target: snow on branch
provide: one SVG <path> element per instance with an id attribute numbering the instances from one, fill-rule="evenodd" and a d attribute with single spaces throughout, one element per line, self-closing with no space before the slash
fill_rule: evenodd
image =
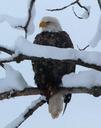
<path id="1" fill-rule="evenodd" d="M 19 128 L 17 127 L 21 126 L 22 123 L 34 113 L 32 112 L 35 112 L 39 107 L 43 105 L 46 101 L 45 97 L 41 97 L 35 101 L 32 102 L 30 106 L 27 107 L 25 111 L 21 114 L 18 116 L 20 117 L 18 117 L 8 124 L 5 128 Z"/>
<path id="2" fill-rule="evenodd" d="M 28 16 L 25 17 L 27 18 L 16 18 L 11 16 L 5 15 L 0 15 L 0 23 L 4 22 L 5 20 L 12 28 L 21 29 L 25 31 L 25 37 L 27 37 L 27 35 L 33 34 L 34 30 L 34 25 L 33 21 L 34 23 L 35 9 L 35 5 L 34 7 L 35 0 L 29 0 L 31 1 L 27 1 L 29 2 L 28 5 Z"/>
<path id="3" fill-rule="evenodd" d="M 61 93 L 63 94 L 61 95 L 64 95 L 68 93 L 86 93 L 91 94 L 95 96 L 100 96 L 101 94 L 101 72 L 94 70 L 87 70 L 89 71 L 84 71 L 80 72 L 77 74 L 73 73 L 63 76 L 62 80 L 63 86 L 59 88 L 56 92 Z M 7 85 L 2 87 L 5 92 L 2 93 L 2 88 L 1 84 L 2 86 L 2 82 L 0 79 L 0 92 L 1 90 L 0 96 L 0 100 L 6 99 L 18 96 L 36 95 L 44 95 L 42 91 L 41 92 L 38 88 L 30 87 L 26 86 L 24 90 L 23 87 L 24 87 L 21 79 L 20 77 L 22 76 L 19 77 L 21 82 L 19 82 L 19 79 L 17 79 L 16 84 L 17 85 L 15 88 L 15 84 L 10 91 L 5 91 L 7 90 L 4 88 L 11 89 L 8 86 L 8 83 L 6 83 Z M 15 73 L 14 75 L 13 73 L 14 76 L 12 77 L 16 77 Z M 12 75 L 12 74 L 10 74 L 10 78 Z M 11 80 L 11 84 L 12 86 L 12 82 Z M 13 89 L 17 88 L 16 89 L 16 90 Z M 17 84 L 18 82 L 18 86 Z"/>
<path id="4" fill-rule="evenodd" d="M 90 7 L 88 6 L 81 5 L 80 0 L 75 0 L 74 2 L 70 3 L 70 4 L 65 6 L 61 8 L 53 9 L 47 9 L 47 11 L 52 11 L 50 12 L 56 11 L 60 11 L 72 6 L 76 4 L 81 8 L 85 10 L 83 14 L 81 15 L 83 16 L 78 16 L 75 12 L 73 8 L 73 11 L 74 13 L 77 18 L 81 19 L 85 19 L 89 17 L 90 13 Z"/>
<path id="5" fill-rule="evenodd" d="M 100 59 L 101 53 L 99 52 L 91 52 L 83 51 L 79 51 L 75 49 L 67 48 L 62 48 L 62 49 L 60 48 L 48 46 L 43 46 L 35 44 L 33 44 L 25 39 L 24 37 L 20 37 L 16 40 L 15 44 L 16 43 L 15 47 L 13 52 L 16 53 L 11 56 L 11 57 L 0 59 L 0 64 L 9 62 L 13 62 L 14 61 L 19 62 L 25 60 L 31 60 L 35 61 L 36 60 L 38 61 L 39 59 L 43 61 L 44 59 L 44 62 L 46 58 L 46 60 L 51 59 L 51 61 L 55 61 L 54 60 L 58 61 L 67 62 L 67 63 L 69 62 L 73 62 L 78 65 L 81 65 L 86 67 L 95 69 L 101 71 L 101 61 L 99 58 L 99 62 L 98 59 L 99 57 Z"/>
<path id="6" fill-rule="evenodd" d="M 0 93 L 7 92 L 5 91 L 18 90 L 23 90 L 24 88 L 28 88 L 28 85 L 21 74 L 21 73 L 12 68 L 10 65 L 6 64 L 4 64 L 4 67 L 6 74 L 5 78 L 0 79 Z"/>
<path id="7" fill-rule="evenodd" d="M 79 74 L 72 73 L 64 76 L 62 79 L 63 86 L 56 90 L 56 93 L 62 93 L 62 95 L 64 95 L 68 93 L 86 93 L 91 94 L 95 96 L 100 96 L 101 94 L 101 72 L 93 70 L 89 70 L 91 71 L 84 71 L 77 73 Z M 8 65 L 6 65 L 5 68 L 7 71 L 6 75 L 6 79 L 2 80 L 0 80 L 0 100 L 7 99 L 19 96 L 36 95 L 44 95 L 42 91 L 41 91 L 37 88 L 32 87 L 27 85 L 25 81 L 19 72 L 14 70 L 13 68 Z M 13 82 L 13 86 L 12 84 Z"/>
<path id="8" fill-rule="evenodd" d="M 65 75 L 62 80 L 63 84 L 64 85 L 66 86 L 64 87 L 69 87 L 67 86 L 72 87 L 85 87 L 86 84 L 86 87 L 90 88 L 94 86 L 101 86 L 101 72 L 94 70 L 89 70 L 87 71 L 80 71 L 80 72 L 76 74 L 74 73 L 68 74 L 70 75 Z"/>
<path id="9" fill-rule="evenodd" d="M 101 72 L 94 70 L 90 70 L 88 71 L 84 71 L 80 72 L 77 74 L 73 73 L 63 76 L 62 80 L 63 86 L 56 90 L 56 93 L 62 93 L 62 95 L 64 95 L 68 93 L 86 93 L 91 94 L 95 96 L 100 96 L 101 94 Z M 6 79 L 2 80 L 0 80 L 0 100 L 7 99 L 19 96 L 36 95 L 44 95 L 42 91 L 41 91 L 37 88 L 32 87 L 27 85 L 24 79 L 21 74 L 13 69 L 8 65 L 4 66 L 4 67 L 7 71 L 6 75 Z M 12 84 L 13 82 L 13 86 Z"/>

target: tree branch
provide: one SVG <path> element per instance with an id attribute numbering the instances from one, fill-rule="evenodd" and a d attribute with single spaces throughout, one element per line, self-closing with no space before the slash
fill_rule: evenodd
<path id="1" fill-rule="evenodd" d="M 28 11 L 28 18 L 25 25 L 23 26 L 16 26 L 16 28 L 20 28 L 24 29 L 25 33 L 25 38 L 27 38 L 28 26 L 30 22 L 32 15 L 32 9 L 34 5 L 35 1 L 36 0 L 30 0 Z"/>
<path id="2" fill-rule="evenodd" d="M 23 121 L 21 122 L 19 122 L 18 126 L 15 128 L 19 128 L 17 127 L 21 126 L 22 123 L 26 121 L 26 119 L 28 119 L 33 113 L 34 112 L 45 103 L 47 102 L 44 100 L 42 100 L 39 102 L 34 106 L 28 110 L 29 111 L 25 113 L 23 117 L 24 117 Z"/>
<path id="3" fill-rule="evenodd" d="M 79 0 L 77 0 L 73 2 L 68 5 L 61 8 L 53 9 L 45 9 L 48 11 L 60 11 L 65 9 L 73 5 L 78 3 Z"/>
<path id="4" fill-rule="evenodd" d="M 21 115 L 15 119 L 9 124 L 5 127 L 15 128 L 19 128 L 17 127 L 21 126 L 21 124 L 27 120 L 33 113 L 34 112 L 45 103 L 46 103 L 46 100 L 42 97 L 41 97 L 37 100 L 33 101 L 31 105 L 28 107 L 27 108 L 22 114 L 21 112 Z"/>
<path id="5" fill-rule="evenodd" d="M 77 46 L 78 50 L 83 51 L 87 49 L 87 48 L 91 46 L 89 44 L 87 45 L 83 48 L 79 48 L 78 44 Z"/>
<path id="6" fill-rule="evenodd" d="M 66 87 L 68 88 L 64 87 L 61 87 L 56 90 L 56 93 L 61 93 L 63 95 L 70 93 L 75 93 L 73 94 L 78 93 L 85 93 L 90 94 L 94 96 L 96 96 L 96 97 L 101 95 L 101 87 L 99 86 L 95 86 L 90 88 L 84 87 Z M 36 95 L 43 95 L 43 92 L 38 89 L 39 88 L 35 88 L 31 87 L 33 88 L 27 88 L 21 91 L 13 90 L 12 92 L 12 90 L 7 92 L 1 93 L 0 94 L 0 100 L 7 99 L 20 96 Z"/>
<path id="7" fill-rule="evenodd" d="M 37 88 L 31 87 L 29 88 L 25 88 L 25 89 L 21 91 L 17 90 L 13 90 L 2 93 L 0 93 L 0 100 L 7 99 L 19 96 L 23 96 L 32 95 L 37 95 L 41 94 L 41 91 Z"/>
<path id="8" fill-rule="evenodd" d="M 0 60 L 0 65 L 4 64 L 2 63 L 7 63 L 15 61 L 18 63 L 25 60 L 39 61 L 43 61 L 47 60 L 52 61 L 57 61 L 58 62 L 59 61 L 67 63 L 70 62 L 74 62 L 75 64 L 89 68 L 95 69 L 96 70 L 101 71 L 101 66 L 96 64 L 84 62 L 82 59 L 78 58 L 77 60 L 69 59 L 60 60 L 54 59 L 49 58 L 48 60 L 48 58 L 38 57 L 29 56 L 20 54 L 18 56 L 16 55 L 13 57 L 11 57 L 3 59 Z"/>
<path id="9" fill-rule="evenodd" d="M 13 56 L 6 58 L 0 59 L 0 65 L 4 64 L 2 63 L 7 63 L 15 61 L 18 63 L 25 60 L 40 61 L 46 61 L 44 60 L 55 61 L 53 60 L 58 61 L 59 61 L 67 63 L 69 62 L 73 62 L 78 65 L 84 66 L 84 67 L 96 69 L 96 70 L 101 71 L 101 65 L 97 65 L 97 63 L 85 62 L 86 61 L 82 59 L 84 58 L 79 58 L 78 56 L 76 60 L 74 59 L 62 59 L 64 60 L 55 59 L 40 57 L 36 57 L 34 56 L 35 55 L 31 56 L 20 54 L 17 55 L 12 53 L 15 53 L 15 51 L 4 47 L 0 47 L 1 51 L 3 51 L 3 52 L 11 54 Z M 87 54 L 86 54 L 87 56 L 89 55 Z"/>
<path id="10" fill-rule="evenodd" d="M 14 54 L 14 50 L 11 49 L 6 47 L 7 46 L 3 47 L 5 46 L 0 46 L 0 51 L 4 52 L 10 55 Z"/>
<path id="11" fill-rule="evenodd" d="M 69 93 L 70 95 L 70 93 L 75 94 L 79 94 L 77 93 L 84 94 L 82 93 L 89 94 L 90 94 L 96 97 L 99 97 L 101 94 L 101 87 L 99 86 L 95 86 L 90 88 L 84 87 L 73 87 L 63 88 L 65 87 L 60 88 L 59 94 L 60 93 L 63 95 L 65 95 Z"/>
<path id="12" fill-rule="evenodd" d="M 82 3 L 78 2 L 81 0 L 77 0 L 73 2 L 68 5 L 61 8 L 53 9 L 45 9 L 48 11 L 52 11 L 50 12 L 56 11 L 60 11 L 65 9 L 73 5 L 77 4 L 78 6 L 86 11 L 87 11 L 89 17 L 89 10 L 84 6 L 80 4 Z M 78 16 L 74 10 L 74 9 L 73 7 L 73 12 L 77 18 L 82 19 L 84 18 L 79 16 Z"/>

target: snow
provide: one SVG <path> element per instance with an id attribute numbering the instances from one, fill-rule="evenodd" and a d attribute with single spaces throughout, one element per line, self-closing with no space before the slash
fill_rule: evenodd
<path id="1" fill-rule="evenodd" d="M 30 109 L 31 109 L 38 103 L 42 100 L 46 100 L 45 97 L 40 97 L 40 98 L 32 102 L 30 106 L 27 107 L 25 111 L 18 116 L 18 117 L 8 124 L 5 128 L 17 128 L 15 127 L 19 126 L 19 124 L 23 122 L 25 119 L 24 117 Z"/>
<path id="2" fill-rule="evenodd" d="M 100 58 L 101 54 L 100 52 L 91 52 L 83 51 L 79 51 L 75 49 L 67 48 L 60 48 L 49 46 L 45 46 L 34 44 L 33 44 L 27 40 L 23 37 L 18 37 L 16 41 L 15 42 L 15 50 L 16 54 L 22 54 L 30 56 L 39 57 L 50 58 L 60 60 L 66 60 L 64 59 L 72 60 L 76 60 L 80 59 L 87 63 L 92 64 L 101 65 L 101 60 L 97 58 Z"/>
<path id="3" fill-rule="evenodd" d="M 5 22 L 6 22 L 13 28 L 18 29 L 22 29 L 23 30 L 22 26 L 23 28 L 26 24 L 28 20 L 28 16 L 27 16 L 24 18 L 17 18 L 12 16 L 6 15 L 0 15 L 0 23 Z M 33 21 L 34 23 L 35 11 L 35 6 L 33 6 L 32 9 L 31 14 L 31 18 L 27 28 L 27 35 L 29 35 L 33 34 L 34 30 L 34 25 Z M 29 5 L 28 8 L 29 10 Z"/>
<path id="4" fill-rule="evenodd" d="M 21 115 L 12 122 L 5 127 L 6 128 L 16 128 L 16 125 L 17 127 L 20 121 L 21 123 L 24 119 L 25 118 Z"/>
<path id="5" fill-rule="evenodd" d="M 77 74 L 73 73 L 72 73 L 68 75 L 63 76 L 62 80 L 64 88 L 65 87 L 85 87 L 90 88 L 94 86 L 101 86 L 101 72 L 93 70 L 89 70 L 87 71 L 81 71 L 78 73 Z"/>
<path id="6" fill-rule="evenodd" d="M 3 62 L 1 61 L 5 62 L 4 61 L 9 62 L 13 60 L 13 58 L 17 57 L 18 55 L 13 54 L 13 55 L 9 57 L 5 57 L 4 59 L 4 57 L 0 58 L 0 62 Z"/>
<path id="7" fill-rule="evenodd" d="M 27 83 L 26 82 L 20 72 L 17 71 L 10 66 L 11 65 L 5 64 L 4 66 L 6 75 L 5 78 L 0 79 L 0 93 L 13 90 L 13 89 L 16 90 L 23 90 L 23 89 L 28 87 Z"/>
<path id="8" fill-rule="evenodd" d="M 99 42 L 100 42 L 101 38 L 101 14 L 100 16 L 97 28 L 96 32 L 94 36 L 91 40 L 92 41 L 89 41 L 90 46 L 92 47 L 96 47 Z"/>
<path id="9" fill-rule="evenodd" d="M 21 54 L 21 53 L 25 55 L 37 57 L 42 57 L 56 59 L 63 59 L 70 58 L 68 59 L 72 58 L 73 60 L 74 56 L 75 53 L 73 51 L 75 50 L 69 49 L 68 48 L 67 54 L 68 53 L 66 56 L 66 51 L 67 49 L 65 48 L 61 48 L 63 49 L 59 48 L 50 46 L 45 46 L 41 45 L 33 44 L 29 41 L 27 40 L 23 37 L 18 37 L 16 41 L 15 42 L 15 53 L 17 54 Z M 71 57 L 68 56 L 72 55 L 71 56 Z"/>

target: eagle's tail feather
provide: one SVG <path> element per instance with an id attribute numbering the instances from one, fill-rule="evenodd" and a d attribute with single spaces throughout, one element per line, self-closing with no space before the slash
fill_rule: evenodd
<path id="1" fill-rule="evenodd" d="M 59 114 L 62 112 L 63 108 L 64 99 L 62 95 L 57 93 L 58 94 L 53 95 L 49 100 L 49 107 L 48 105 L 49 109 L 48 107 L 50 114 L 51 112 L 51 115 L 53 119 L 58 118 Z"/>

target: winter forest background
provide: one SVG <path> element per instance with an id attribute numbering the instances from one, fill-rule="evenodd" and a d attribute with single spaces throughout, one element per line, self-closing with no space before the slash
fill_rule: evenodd
<path id="1" fill-rule="evenodd" d="M 75 11 L 77 15 L 84 19 L 77 18 L 74 14 L 71 6 L 63 10 L 59 11 L 55 11 L 51 12 L 45 9 L 50 9 L 63 7 L 71 3 L 76 0 L 57 0 L 53 1 L 43 0 L 45 1 L 40 0 L 36 0 L 35 5 L 35 9 L 33 9 L 36 13 L 32 18 L 32 23 L 34 23 L 34 29 L 33 24 L 31 24 L 32 28 L 31 33 L 27 38 L 28 41 L 33 42 L 35 35 L 40 32 L 38 25 L 42 17 L 47 15 L 54 16 L 58 18 L 62 26 L 63 30 L 69 33 L 70 36 L 76 49 L 78 50 L 78 46 L 81 50 L 88 45 L 90 46 L 84 50 L 84 52 L 89 51 L 95 51 L 99 52 L 99 55 L 96 53 L 87 58 L 87 61 L 92 62 L 94 61 L 95 64 L 101 65 L 100 58 L 101 45 L 100 41 L 101 37 L 100 38 L 101 28 L 100 24 L 101 22 L 101 11 L 98 4 L 98 0 L 80 0 L 80 3 L 86 7 L 91 15 L 88 15 L 88 12 L 78 6 L 77 4 L 73 5 Z M 101 97 L 95 97 L 91 95 L 87 94 L 73 94 L 72 99 L 68 106 L 68 107 L 64 116 L 61 115 L 57 120 L 53 120 L 48 112 L 47 104 L 45 104 L 35 111 L 19 128 L 31 128 L 36 127 L 40 128 L 43 127 L 54 128 L 58 127 L 59 128 L 63 127 L 80 128 L 90 127 L 93 128 L 101 126 L 101 111 L 100 107 L 101 101 Z M 16 42 L 23 40 L 21 36 L 26 36 L 23 30 L 16 29 L 12 28 L 16 25 L 23 24 L 26 19 L 28 9 L 30 0 L 1 0 L 0 3 L 0 46 L 7 46 L 7 48 L 14 48 Z M 5 99 L 0 101 L 0 128 L 15 128 L 14 124 L 17 124 L 14 122 L 19 122 L 19 118 L 21 117 L 21 113 L 25 112 L 26 108 L 28 108 L 39 96 L 25 96 L 21 97 L 17 97 L 9 99 Z M 32 70 L 31 62 L 28 59 L 19 63 L 12 62 L 9 64 L 13 67 L 6 65 L 4 70 L 0 65 L 0 93 L 8 90 L 12 87 L 5 87 L 1 85 L 6 85 L 9 83 L 13 83 L 12 88 L 20 90 L 24 87 L 26 83 L 23 83 L 22 87 L 18 86 L 18 88 L 14 86 L 19 84 L 20 81 L 15 83 L 15 77 L 12 76 L 17 74 L 17 71 L 19 71 L 25 80 L 29 85 L 34 86 L 34 82 L 33 78 L 34 74 Z M 77 87 L 81 84 L 86 84 L 85 87 L 90 86 L 93 81 L 96 86 L 96 84 L 101 85 L 100 79 L 101 73 L 94 70 L 90 72 L 86 72 L 82 75 L 81 79 L 75 80 L 77 85 L 72 84 Z M 77 66 L 76 73 L 80 71 L 92 70 L 81 66 Z M 5 53 L 0 53 L 0 61 L 8 57 Z M 21 20 L 16 19 L 10 20 L 13 18 L 11 17 L 25 19 Z M 20 45 L 16 44 L 17 50 L 19 50 Z M 81 59 L 85 55 L 89 54 L 85 52 Z M 89 78 L 89 81 L 86 81 L 86 78 Z M 26 46 L 27 44 L 29 42 L 26 42 Z M 7 70 L 5 74 L 5 69 Z M 7 78 L 5 81 L 5 76 Z M 12 80 L 11 76 L 14 78 Z M 23 81 L 21 78 L 21 82 Z M 18 52 L 20 51 L 15 51 Z M 101 72 L 101 67 L 100 70 Z"/>

